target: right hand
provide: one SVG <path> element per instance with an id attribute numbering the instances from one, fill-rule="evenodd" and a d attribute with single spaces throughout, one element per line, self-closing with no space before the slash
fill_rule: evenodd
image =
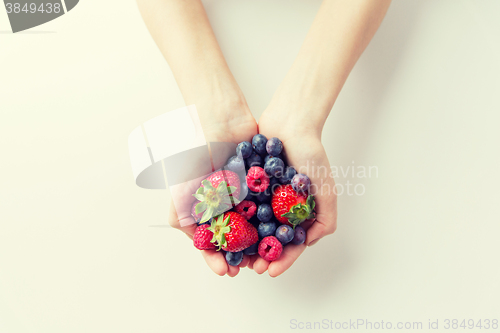
<path id="1" fill-rule="evenodd" d="M 217 103 L 217 107 L 213 104 L 196 104 L 205 137 L 208 142 L 231 142 L 237 144 L 242 141 L 251 141 L 252 137 L 257 133 L 257 124 L 254 118 L 250 112 L 246 103 L 234 104 Z M 187 183 L 185 187 L 175 194 L 181 200 L 175 200 L 182 203 L 175 206 L 171 201 L 169 212 L 168 221 L 171 226 L 184 232 L 191 240 L 196 229 L 197 225 L 194 219 L 191 215 L 191 207 L 195 199 L 192 195 L 198 188 L 203 177 Z M 251 259 L 245 255 L 242 262 L 237 266 L 232 266 L 228 265 L 222 251 L 210 250 L 200 250 L 201 253 L 209 267 L 217 274 L 221 276 L 226 274 L 231 277 L 236 276 L 242 267 L 246 267 Z M 215 169 L 222 167 L 222 165 L 218 165 Z"/>

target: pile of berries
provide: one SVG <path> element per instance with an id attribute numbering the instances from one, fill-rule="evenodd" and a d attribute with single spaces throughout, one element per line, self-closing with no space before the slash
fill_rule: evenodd
<path id="1" fill-rule="evenodd" d="M 191 213 L 198 224 L 193 237 L 194 246 L 201 250 L 224 250 L 227 264 L 235 266 L 240 264 L 244 255 L 259 255 L 267 261 L 277 260 L 287 244 L 303 244 L 306 238 L 306 231 L 299 224 L 314 217 L 314 197 L 308 194 L 311 182 L 307 176 L 299 173 L 291 166 L 287 166 L 283 157 L 283 143 L 277 138 L 267 139 L 263 134 L 257 134 L 252 138 L 252 143 L 245 141 L 238 144 L 236 148 L 236 155 L 229 158 L 225 167 L 213 173 L 201 182 L 201 186 L 193 195 L 197 200 L 192 207 Z"/>

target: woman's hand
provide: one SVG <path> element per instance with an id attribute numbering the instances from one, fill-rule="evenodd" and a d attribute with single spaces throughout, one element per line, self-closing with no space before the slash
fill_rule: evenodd
<path id="1" fill-rule="evenodd" d="M 197 106 L 200 121 L 204 131 L 205 137 L 208 142 L 231 142 L 237 144 L 242 141 L 251 141 L 252 137 L 257 133 L 257 125 L 245 102 L 231 102 L 227 100 L 218 100 L 205 103 L 199 103 Z M 173 227 L 183 231 L 191 240 L 197 225 L 191 214 L 191 208 L 196 199 L 192 195 L 200 185 L 201 180 L 205 177 L 201 177 L 177 187 L 178 191 L 172 193 L 175 198 L 175 205 L 171 201 L 169 212 L 168 222 Z M 222 251 L 210 250 L 202 250 L 201 252 L 208 266 L 217 274 L 222 276 L 226 274 L 232 277 L 236 276 L 239 272 L 240 268 L 248 266 L 249 257 L 245 256 L 239 266 L 231 266 L 227 264 Z M 221 165 L 215 165 L 215 170 L 223 166 Z"/>
<path id="2" fill-rule="evenodd" d="M 307 231 L 307 237 L 305 243 L 300 245 L 287 245 L 279 259 L 270 263 L 261 258 L 254 258 L 249 265 L 260 275 L 267 270 L 270 276 L 275 277 L 281 274 L 289 268 L 305 249 L 308 246 L 314 245 L 319 239 L 334 232 L 337 225 L 337 199 L 334 180 L 331 175 L 331 168 L 325 151 L 321 142 L 321 129 L 307 123 L 307 119 L 302 119 L 300 115 L 304 113 L 300 110 L 293 110 L 293 106 L 286 107 L 284 103 L 275 104 L 271 103 L 270 107 L 264 112 L 259 121 L 259 132 L 268 138 L 277 137 L 283 142 L 285 157 L 289 165 L 294 166 L 297 171 L 308 175 L 311 180 L 310 194 L 314 195 L 316 203 L 316 217 L 314 221 L 307 221 L 301 224 Z"/>

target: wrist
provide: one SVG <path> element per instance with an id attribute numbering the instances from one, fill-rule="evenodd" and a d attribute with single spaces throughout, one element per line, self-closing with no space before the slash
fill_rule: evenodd
<path id="1" fill-rule="evenodd" d="M 203 130 L 207 140 L 213 142 L 232 142 L 231 138 L 239 137 L 241 135 L 250 132 L 254 133 L 243 138 L 237 142 L 250 139 L 257 131 L 257 126 L 254 118 L 249 109 L 248 105 L 243 97 L 235 96 L 212 96 L 211 98 L 203 99 L 197 99 L 195 103 Z"/>
<path id="2" fill-rule="evenodd" d="M 284 89 L 280 87 L 273 97 L 269 105 L 263 115 L 273 122 L 278 124 L 292 135 L 311 136 L 321 137 L 322 130 L 325 122 L 331 109 L 331 105 L 323 100 L 321 96 L 299 89 Z"/>

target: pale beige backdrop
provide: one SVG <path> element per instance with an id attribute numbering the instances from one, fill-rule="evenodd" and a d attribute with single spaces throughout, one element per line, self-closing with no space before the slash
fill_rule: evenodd
<path id="1" fill-rule="evenodd" d="M 352 73 L 327 122 L 323 138 L 331 163 L 339 167 L 377 166 L 379 177 L 363 178 L 339 175 L 337 184 L 363 184 L 365 195 L 340 195 L 337 233 L 307 250 L 290 270 L 277 280 L 245 270 L 236 279 L 215 277 L 185 236 L 169 228 L 149 227 L 166 224 L 168 192 L 140 189 L 134 185 L 128 157 L 127 136 L 132 129 L 152 117 L 184 105 L 170 71 L 148 33 L 132 0 L 84 0 L 67 15 L 27 32 L 11 35 L 4 9 L 0 9 L 0 333 L 161 332 L 293 332 L 289 321 L 362 320 L 400 322 L 438 320 L 442 331 L 445 319 L 500 319 L 499 211 L 500 73 L 500 2 L 493 0 L 394 1 L 381 28 Z M 243 89 L 254 114 L 259 117 L 294 58 L 319 5 L 320 1 L 207 0 L 207 10 L 230 66 Z"/>

